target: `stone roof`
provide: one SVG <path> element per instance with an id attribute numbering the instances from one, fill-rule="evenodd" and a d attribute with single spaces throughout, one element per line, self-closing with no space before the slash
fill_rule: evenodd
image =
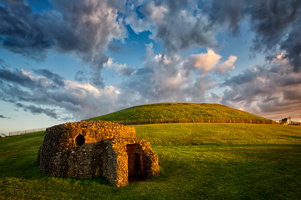
<path id="1" fill-rule="evenodd" d="M 46 129 L 45 137 L 44 141 L 50 141 L 54 140 L 69 147 L 81 146 L 79 135 L 84 137 L 84 143 L 93 143 L 101 141 L 108 139 L 117 138 L 136 138 L 136 133 L 134 128 L 111 122 L 105 121 L 81 121 L 79 122 L 71 122 L 54 126 Z"/>

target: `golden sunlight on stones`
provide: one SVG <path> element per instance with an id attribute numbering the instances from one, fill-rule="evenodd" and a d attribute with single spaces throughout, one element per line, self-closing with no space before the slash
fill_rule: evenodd
<path id="1" fill-rule="evenodd" d="M 137 181 L 158 176 L 160 172 L 158 162 L 158 157 L 151 149 L 150 144 L 144 140 L 137 139 L 135 129 L 131 127 L 122 125 L 116 123 L 101 121 L 83 121 L 57 125 L 49 128 L 46 131 L 43 144 L 40 148 L 37 161 L 40 167 L 40 173 L 63 177 L 73 177 L 83 179 L 103 176 L 113 185 L 119 187 L 128 185 L 132 181 Z"/>

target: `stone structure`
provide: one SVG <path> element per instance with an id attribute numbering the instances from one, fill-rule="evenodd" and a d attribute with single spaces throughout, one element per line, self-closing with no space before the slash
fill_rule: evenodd
<path id="1" fill-rule="evenodd" d="M 279 121 L 280 124 L 289 125 L 287 124 L 292 124 L 291 117 L 290 116 L 287 118 L 283 118 L 280 120 Z"/>
<path id="2" fill-rule="evenodd" d="M 136 137 L 135 129 L 131 127 L 122 125 L 116 123 L 101 121 L 83 121 L 57 125 L 46 129 L 43 145 L 40 147 L 37 160 L 40 173 L 49 174 L 62 177 L 73 177 L 82 179 L 87 178 L 91 178 L 103 176 L 112 184 L 118 187 L 129 185 L 129 180 L 141 180 L 158 176 L 159 174 L 158 156 L 151 150 L 150 144 L 144 140 L 138 139 Z"/>

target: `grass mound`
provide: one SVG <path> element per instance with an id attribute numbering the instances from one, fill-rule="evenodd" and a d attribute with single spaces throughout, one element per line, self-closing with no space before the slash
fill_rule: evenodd
<path id="1" fill-rule="evenodd" d="M 89 120 L 97 120 L 112 121 L 125 124 L 140 124 L 163 123 L 170 123 L 195 122 L 200 122 L 223 123 L 256 123 L 260 124 L 263 123 L 268 124 L 273 123 L 273 121 L 256 115 L 235 109 L 222 105 L 218 104 L 200 103 L 159 103 L 157 104 L 149 104 L 137 106 L 129 108 L 105 115 L 88 119 Z"/>
<path id="2" fill-rule="evenodd" d="M 150 141 L 153 151 L 158 154 L 161 176 L 141 182 L 136 182 L 122 188 L 113 187 L 104 178 L 86 179 L 81 179 L 54 177 L 38 173 L 38 167 L 35 163 L 38 151 L 43 141 L 44 132 L 11 137 L 0 138 L 0 199 L 141 199 L 255 199 L 301 199 L 301 127 L 295 126 L 290 126 L 255 124 L 224 124 L 202 123 L 187 123 L 183 124 L 164 124 L 134 125 L 138 137 Z"/>

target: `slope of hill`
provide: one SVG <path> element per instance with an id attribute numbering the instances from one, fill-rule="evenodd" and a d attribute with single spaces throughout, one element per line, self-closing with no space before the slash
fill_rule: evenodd
<path id="1" fill-rule="evenodd" d="M 273 121 L 256 115 L 235 109 L 222 105 L 218 104 L 200 103 L 159 103 L 155 104 L 149 104 L 132 107 L 112 113 L 105 115 L 88 119 L 89 120 L 97 120 L 112 121 L 121 123 L 134 124 L 163 123 L 184 122 L 200 122 L 223 123 L 273 123 Z"/>

